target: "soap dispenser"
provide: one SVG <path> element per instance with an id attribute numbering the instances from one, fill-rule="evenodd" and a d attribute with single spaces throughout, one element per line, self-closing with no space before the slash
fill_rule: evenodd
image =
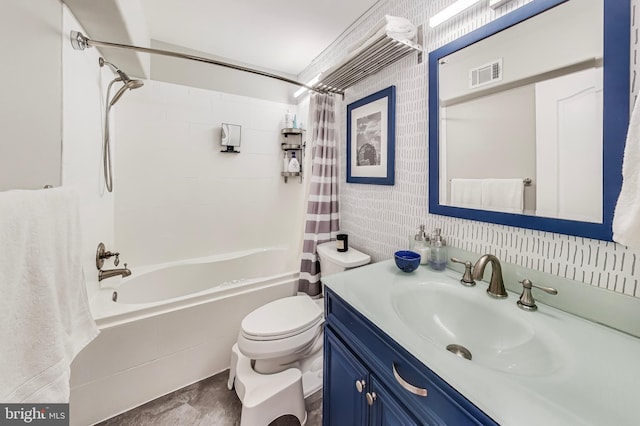
<path id="1" fill-rule="evenodd" d="M 428 264 L 430 257 L 429 237 L 426 234 L 425 229 L 425 225 L 420 225 L 411 243 L 410 249 L 415 252 L 421 255 L 420 264 Z"/>
<path id="2" fill-rule="evenodd" d="M 291 152 L 291 158 L 289 163 L 288 170 L 289 172 L 293 172 L 295 173 L 300 172 L 300 166 L 299 162 L 296 157 L 295 152 Z"/>
<path id="3" fill-rule="evenodd" d="M 429 256 L 429 265 L 432 269 L 440 271 L 440 270 L 444 270 L 447 264 L 448 255 L 447 252 L 446 242 L 441 235 L 441 229 L 437 228 L 431 238 L 430 252 Z"/>

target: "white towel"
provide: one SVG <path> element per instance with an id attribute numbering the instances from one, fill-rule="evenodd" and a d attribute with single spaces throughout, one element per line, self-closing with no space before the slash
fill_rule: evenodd
<path id="1" fill-rule="evenodd" d="M 482 184 L 482 209 L 485 210 L 522 214 L 523 210 L 524 183 L 522 178 L 515 178 L 513 179 L 483 179 Z"/>
<path id="2" fill-rule="evenodd" d="M 56 188 L 33 191 L 19 190 L 0 192 L 0 242 L 2 249 L 0 256 L 0 311 L 2 318 L 0 329 L 0 401 L 7 403 L 67 403 L 69 398 L 70 363 L 78 352 L 99 333 L 89 309 L 81 263 L 81 235 L 79 229 L 80 220 L 76 192 L 65 188 Z"/>
<path id="3" fill-rule="evenodd" d="M 455 178 L 451 180 L 451 206 L 478 209 L 482 209 L 482 179 L 469 179 Z"/>
<path id="4" fill-rule="evenodd" d="M 411 23 L 407 18 L 385 15 L 386 24 L 385 29 L 387 34 L 395 36 L 397 38 L 405 40 L 413 40 L 417 33 L 417 27 Z"/>
<path id="5" fill-rule="evenodd" d="M 385 15 L 385 19 L 381 21 L 367 32 L 363 38 L 349 47 L 346 53 L 350 54 L 364 46 L 369 44 L 381 35 L 385 33 L 399 40 L 413 40 L 417 33 L 417 27 L 411 23 L 407 18 Z"/>
<path id="6" fill-rule="evenodd" d="M 640 97 L 637 97 L 631 116 L 626 141 L 623 162 L 622 173 L 623 179 L 621 191 L 615 209 L 612 227 L 614 241 L 633 248 L 640 248 L 640 106 Z"/>

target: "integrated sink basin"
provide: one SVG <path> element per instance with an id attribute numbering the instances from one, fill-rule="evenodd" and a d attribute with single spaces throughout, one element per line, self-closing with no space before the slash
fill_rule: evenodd
<path id="1" fill-rule="evenodd" d="M 482 366 L 510 374 L 527 375 L 545 375 L 556 371 L 561 365 L 560 349 L 557 338 L 552 330 L 541 330 L 533 326 L 530 314 L 517 309 L 514 298 L 498 300 L 487 297 L 484 291 L 435 281 L 421 283 L 395 289 L 392 294 L 393 309 L 403 323 L 414 333 L 437 346 L 456 354 Z"/>

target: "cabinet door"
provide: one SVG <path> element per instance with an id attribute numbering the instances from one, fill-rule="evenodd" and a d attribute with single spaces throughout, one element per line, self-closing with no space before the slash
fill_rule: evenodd
<path id="1" fill-rule="evenodd" d="M 358 360 L 327 327 L 325 327 L 324 342 L 324 372 L 323 395 L 323 426 L 351 426 L 366 425 L 368 421 L 367 405 L 365 395 L 369 387 L 369 377 L 367 369 Z"/>
<path id="2" fill-rule="evenodd" d="M 366 396 L 369 404 L 371 405 L 371 425 L 376 426 L 417 426 L 421 424 L 408 414 L 407 409 L 378 381 L 372 376 L 371 378 L 372 384 L 371 388 Z"/>

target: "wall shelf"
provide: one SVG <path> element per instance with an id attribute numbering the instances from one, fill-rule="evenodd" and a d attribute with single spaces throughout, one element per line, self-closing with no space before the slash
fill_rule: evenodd
<path id="1" fill-rule="evenodd" d="M 319 82 L 312 87 L 321 92 L 343 94 L 346 89 L 395 62 L 414 52 L 422 53 L 422 46 L 409 40 L 399 39 L 384 33 L 365 42 L 363 46 L 355 51 L 337 65 L 322 73 Z M 418 40 L 422 39 L 422 28 L 418 27 Z M 421 63 L 421 55 L 419 55 L 417 63 Z"/>
<path id="2" fill-rule="evenodd" d="M 284 178 L 284 182 L 287 183 L 289 177 L 298 177 L 301 184 L 303 180 L 304 151 L 306 142 L 305 141 L 305 130 L 298 128 L 283 128 L 281 131 L 283 141 L 281 144 L 281 148 L 284 152 L 284 156 L 289 157 L 289 152 L 297 153 L 296 157 L 299 161 L 300 165 L 300 172 L 295 172 L 281 171 L 280 175 Z"/>
<path id="3" fill-rule="evenodd" d="M 300 144 L 294 144 L 286 143 L 282 143 L 281 145 L 281 149 L 286 150 L 299 150 L 300 148 Z"/>

